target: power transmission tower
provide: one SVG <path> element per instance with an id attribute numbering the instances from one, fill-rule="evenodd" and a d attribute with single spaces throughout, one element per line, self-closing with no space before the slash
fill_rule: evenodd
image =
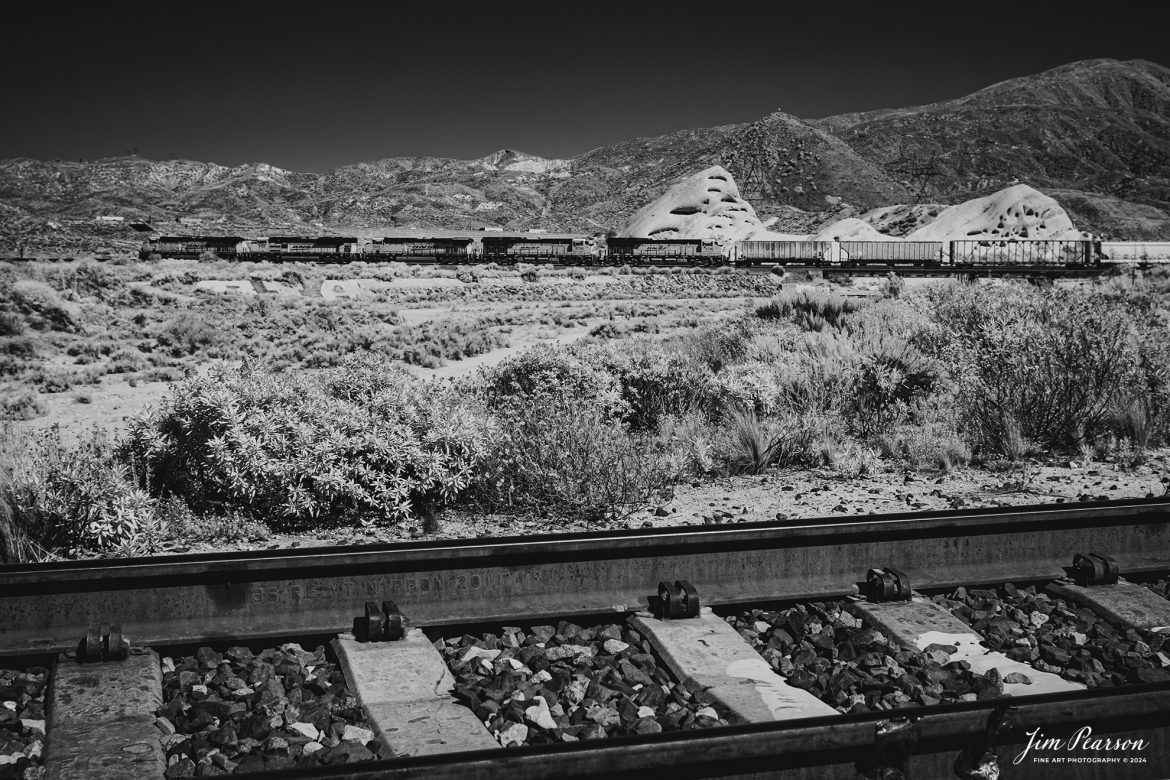
<path id="1" fill-rule="evenodd" d="M 914 194 L 914 203 L 919 204 L 925 199 L 930 188 L 931 181 L 942 174 L 937 164 L 937 150 L 932 150 L 927 158 L 923 158 L 916 152 L 909 155 L 905 154 L 903 147 L 899 144 L 898 157 L 887 163 L 886 167 L 901 179 L 911 183 Z"/>

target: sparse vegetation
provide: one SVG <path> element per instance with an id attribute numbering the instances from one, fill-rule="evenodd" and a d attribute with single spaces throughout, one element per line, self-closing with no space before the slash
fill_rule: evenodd
<path id="1" fill-rule="evenodd" d="M 1017 464 L 1034 453 L 1055 448 L 1135 463 L 1170 436 L 1170 347 L 1159 337 L 1170 321 L 1162 291 L 1110 281 L 1089 292 L 1013 285 L 941 285 L 924 292 L 889 277 L 879 298 L 791 288 L 765 302 L 668 300 L 673 289 L 732 291 L 725 273 L 641 273 L 642 269 L 611 269 L 612 283 L 559 284 L 571 269 L 525 267 L 540 283 L 520 282 L 516 270 L 485 267 L 463 273 L 394 264 L 323 272 L 411 284 L 381 288 L 360 300 L 203 293 L 192 286 L 207 277 L 279 279 L 308 292 L 321 287 L 320 268 L 162 262 L 113 267 L 88 264 L 4 269 L 0 283 L 21 293 L 0 300 L 0 369 L 6 385 L 0 416 L 20 420 L 44 413 L 46 393 L 70 391 L 77 406 L 97 397 L 86 385 L 114 373 L 133 383 L 162 378 L 178 384 L 118 442 L 24 447 L 4 486 L 7 548 L 34 554 L 132 554 L 171 547 L 181 539 L 255 539 L 274 531 L 357 524 L 439 528 L 439 507 L 460 505 L 591 522 L 665 500 L 678 480 L 793 468 L 860 478 L 893 468 L 947 472 L 971 463 Z M 402 374 L 399 363 L 433 367 L 509 345 L 519 332 L 550 340 L 571 329 L 592 335 L 570 346 L 535 346 L 448 385 Z M 220 361 L 210 375 L 194 370 L 210 360 Z M 431 277 L 447 286 L 418 286 Z"/>

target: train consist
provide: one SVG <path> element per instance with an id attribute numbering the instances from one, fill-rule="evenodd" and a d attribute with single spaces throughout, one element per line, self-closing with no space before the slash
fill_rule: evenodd
<path id="1" fill-rule="evenodd" d="M 571 236 L 494 236 L 458 238 L 385 237 L 370 239 L 333 236 L 315 237 L 157 236 L 143 244 L 140 254 L 143 259 L 162 257 L 197 259 L 214 257 L 227 260 L 348 262 L 353 261 L 404 261 L 420 263 L 467 264 L 494 262 L 503 264 L 526 263 L 578 265 L 724 265 L 747 266 L 788 265 L 828 267 L 886 266 L 893 267 L 972 267 L 1019 266 L 1065 268 L 1090 268 L 1113 263 L 1170 263 L 1170 243 L 1103 242 L 1090 240 L 977 239 L 943 242 L 887 241 L 742 241 L 723 244 L 707 239 L 668 239 L 613 237 L 603 240 Z"/>

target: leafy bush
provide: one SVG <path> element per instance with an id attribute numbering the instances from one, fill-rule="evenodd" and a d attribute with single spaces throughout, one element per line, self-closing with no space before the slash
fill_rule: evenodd
<path id="1" fill-rule="evenodd" d="M 619 382 L 607 371 L 561 349 L 545 345 L 539 345 L 506 359 L 493 367 L 481 370 L 477 388 L 492 409 L 502 408 L 513 399 L 565 398 L 574 399 L 583 404 L 595 403 L 608 415 L 620 415 L 626 411 Z"/>
<path id="2" fill-rule="evenodd" d="M 63 447 L 59 430 L 54 427 L 25 441 L 21 453 L 8 456 L 2 487 L 12 518 L 13 527 L 24 537 L 39 546 L 51 549 L 67 548 L 74 553 L 85 550 L 109 551 L 133 538 L 150 519 L 153 509 L 152 498 L 134 485 L 128 467 L 116 458 L 114 448 L 98 429 L 74 448 Z"/>
<path id="3" fill-rule="evenodd" d="M 338 369 L 315 376 L 276 374 L 248 364 L 234 371 L 215 367 L 207 377 L 190 379 L 172 389 L 171 396 L 147 416 L 131 422 L 128 450 L 151 468 L 151 490 L 183 496 L 196 512 L 223 507 L 285 522 L 401 521 L 411 516 L 420 502 L 450 501 L 467 486 L 481 447 L 480 423 L 451 395 L 368 359 L 354 358 Z"/>

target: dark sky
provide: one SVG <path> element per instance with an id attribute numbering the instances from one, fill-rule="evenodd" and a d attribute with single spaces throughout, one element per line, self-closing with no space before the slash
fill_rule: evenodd
<path id="1" fill-rule="evenodd" d="M 1103 3 L 1090 16 L 1058 3 L 964 3 L 970 10 L 955 12 L 951 3 L 864 2 L 709 2 L 699 5 L 639 2 L 483 3 L 461 12 L 454 2 L 263 4 L 256 3 L 100 3 L 81 7 L 27 2 L 7 11 L 2 59 L 4 120 L 0 122 L 0 158 L 94 158 L 136 152 L 152 159 L 175 157 L 231 164 L 262 161 L 293 170 L 322 172 L 344 164 L 398 156 L 478 157 L 505 147 L 549 157 L 569 157 L 610 143 L 687 128 L 751 121 L 777 109 L 805 118 L 946 100 L 1010 78 L 1089 58 L 1146 59 L 1170 66 L 1170 51 L 1162 25 L 1140 23 L 1140 14 Z"/>

